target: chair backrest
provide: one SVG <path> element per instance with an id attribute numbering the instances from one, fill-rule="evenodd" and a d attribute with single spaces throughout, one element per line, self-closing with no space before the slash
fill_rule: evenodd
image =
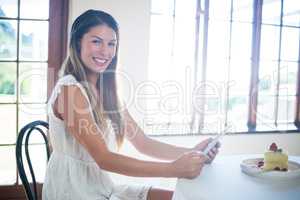
<path id="1" fill-rule="evenodd" d="M 39 121 L 34 121 L 24 126 L 20 131 L 17 138 L 16 147 L 16 157 L 17 167 L 27 198 L 27 199 L 32 200 L 37 200 L 38 198 L 37 185 L 31 161 L 28 149 L 28 144 L 30 136 L 32 132 L 39 133 L 41 134 L 45 142 L 46 149 L 47 155 L 47 161 L 49 160 L 50 154 L 50 150 L 48 141 L 46 133 L 44 131 L 45 129 L 48 130 L 49 126 L 47 122 L 38 120 Z M 32 182 L 32 184 L 29 183 L 25 170 L 25 166 L 23 160 L 23 144 L 24 142 L 25 155 L 28 167 L 29 167 L 30 174 Z"/>

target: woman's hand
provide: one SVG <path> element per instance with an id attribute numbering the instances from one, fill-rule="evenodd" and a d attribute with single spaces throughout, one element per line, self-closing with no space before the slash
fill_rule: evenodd
<path id="1" fill-rule="evenodd" d="M 196 145 L 192 150 L 196 151 L 200 151 L 202 152 L 213 139 L 211 138 L 207 138 L 209 139 L 206 139 Z M 205 162 L 207 163 L 211 163 L 214 159 L 215 157 L 218 153 L 218 148 L 221 146 L 219 142 L 218 142 L 215 147 L 211 149 L 208 153 L 208 155 L 209 159 Z"/>
<path id="2" fill-rule="evenodd" d="M 182 155 L 176 160 L 171 163 L 172 169 L 174 170 L 173 172 L 175 173 L 175 177 L 182 178 L 192 179 L 198 176 L 201 172 L 202 168 L 207 160 L 208 159 L 207 156 L 206 156 L 200 152 L 196 151 L 189 151 L 191 152 L 187 152 Z"/>

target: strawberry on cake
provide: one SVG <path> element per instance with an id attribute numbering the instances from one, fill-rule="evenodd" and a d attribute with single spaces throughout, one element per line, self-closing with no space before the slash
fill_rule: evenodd
<path id="1" fill-rule="evenodd" d="M 258 167 L 261 167 L 263 170 L 268 171 L 272 170 L 281 171 L 287 171 L 288 167 L 288 157 L 287 153 L 284 153 L 281 148 L 280 150 L 277 146 L 276 143 L 272 143 L 269 148 L 269 150 L 264 153 L 264 161 L 258 163 Z"/>

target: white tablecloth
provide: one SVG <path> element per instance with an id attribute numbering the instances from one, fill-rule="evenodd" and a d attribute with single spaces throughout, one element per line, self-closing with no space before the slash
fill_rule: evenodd
<path id="1" fill-rule="evenodd" d="M 211 165 L 206 165 L 199 177 L 192 180 L 182 179 L 178 179 L 173 197 L 173 200 L 300 200 L 300 179 L 286 180 L 268 180 L 256 177 L 249 176 L 243 173 L 240 168 L 240 164 L 244 159 L 251 158 L 258 158 L 263 156 L 261 155 L 237 155 L 233 156 L 218 156 Z M 289 159 L 300 163 L 300 157 L 290 156 Z"/>

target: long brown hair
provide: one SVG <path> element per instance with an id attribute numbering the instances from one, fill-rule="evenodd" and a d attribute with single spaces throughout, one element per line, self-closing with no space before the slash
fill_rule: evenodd
<path id="1" fill-rule="evenodd" d="M 99 74 L 99 77 L 97 81 L 97 88 L 100 93 L 100 101 L 96 109 L 92 109 L 93 115 L 97 125 L 105 130 L 108 128 L 107 119 L 111 120 L 117 141 L 118 147 L 120 147 L 123 141 L 124 137 L 122 129 L 123 129 L 123 125 L 122 116 L 120 112 L 120 104 L 117 92 L 116 71 L 118 58 L 119 38 L 119 30 L 117 22 L 110 14 L 97 10 L 88 10 L 79 16 L 78 16 L 72 25 L 70 42 L 69 47 L 69 54 L 61 68 L 59 75 L 61 77 L 70 74 L 72 74 L 76 79 L 85 89 L 92 107 L 92 108 L 96 108 L 97 102 L 96 98 L 91 89 L 87 81 L 86 68 L 80 57 L 80 52 L 81 48 L 80 43 L 83 36 L 86 33 L 92 28 L 99 25 L 105 25 L 111 28 L 116 33 L 117 41 L 116 52 L 115 56 L 105 71 Z"/>

